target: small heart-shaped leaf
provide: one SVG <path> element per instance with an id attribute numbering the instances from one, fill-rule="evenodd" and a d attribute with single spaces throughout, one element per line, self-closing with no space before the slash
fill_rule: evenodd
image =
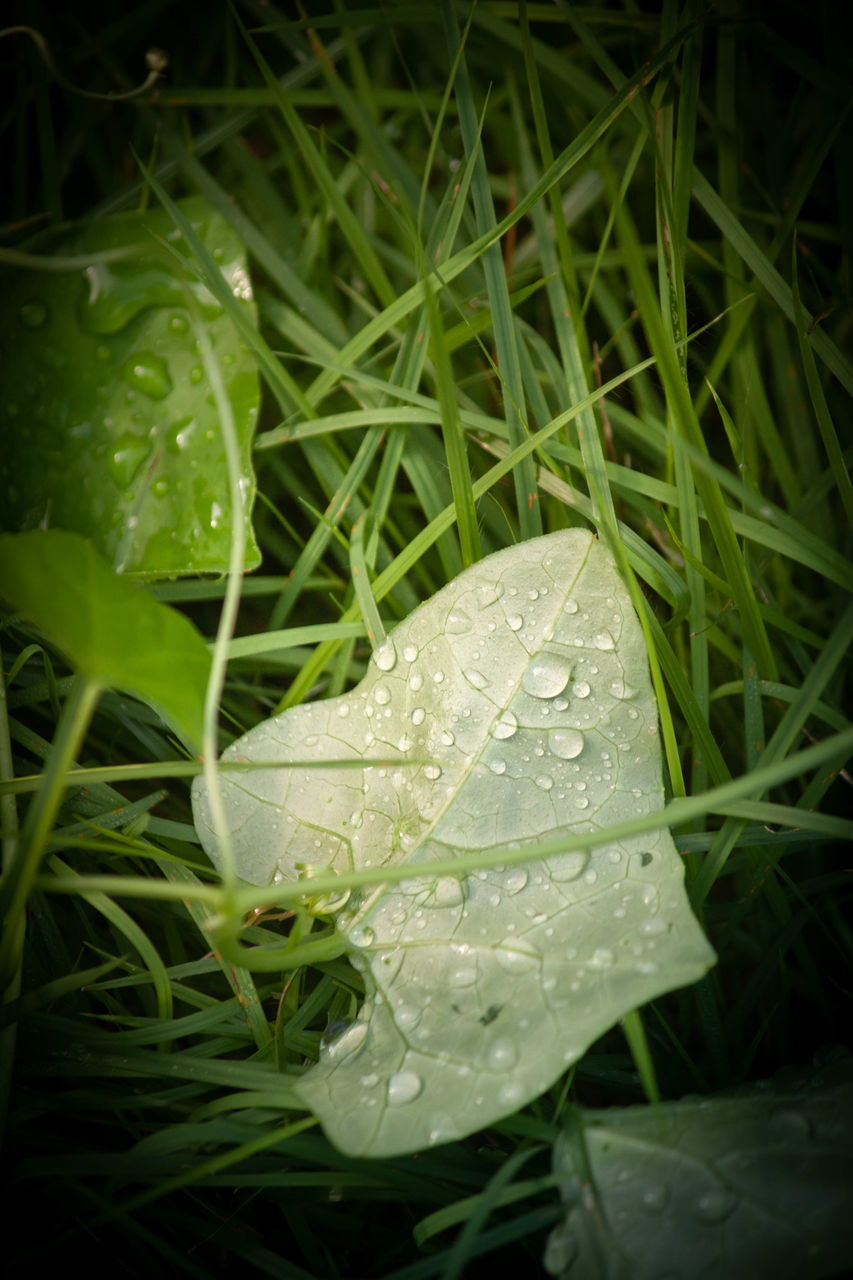
<path id="1" fill-rule="evenodd" d="M 98 685 L 127 691 L 149 703 L 195 748 L 202 746 L 204 701 L 212 661 L 202 636 L 185 616 L 155 599 L 143 586 L 115 573 L 86 538 L 60 530 L 35 530 L 15 535 L 0 534 L 0 596 L 41 631 L 67 656 L 81 675 Z"/>
<path id="2" fill-rule="evenodd" d="M 459 1138 L 506 1115 L 541 1093 L 604 1032 L 638 1004 L 702 976 L 715 958 L 685 900 L 681 864 L 668 831 L 542 859 L 536 845 L 562 835 L 593 832 L 663 807 L 657 715 L 641 628 L 609 553 L 588 532 L 571 530 L 532 540 L 485 558 L 421 606 L 375 651 L 367 675 L 349 695 L 291 709 L 259 726 L 230 747 L 223 760 L 281 761 L 283 767 L 249 773 L 221 770 L 222 788 L 240 876 L 258 885 L 294 879 L 308 866 L 347 871 L 407 864 L 412 878 L 351 895 L 336 917 L 353 965 L 364 973 L 367 996 L 358 1018 L 327 1046 L 296 1087 L 338 1147 L 348 1153 L 388 1157 Z M 495 850 L 491 866 L 461 877 L 430 874 L 429 862 Z M 198 831 L 214 862 L 218 854 L 204 782 L 198 778 L 193 790 Z M 501 866 L 499 850 L 529 849 L 529 861 Z M 323 761 L 349 759 L 353 768 L 323 768 Z"/>

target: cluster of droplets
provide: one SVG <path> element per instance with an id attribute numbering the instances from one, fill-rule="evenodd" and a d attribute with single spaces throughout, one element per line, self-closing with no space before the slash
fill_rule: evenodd
<path id="1" fill-rule="evenodd" d="M 356 1099 L 346 1103 L 354 1117 L 361 1107 L 406 1116 L 407 1133 L 427 1127 L 424 1144 L 456 1135 L 459 1124 L 433 1110 L 432 1072 L 436 1063 L 460 1085 L 472 1113 L 517 1106 L 551 1081 L 540 1061 L 542 1017 L 561 1034 L 555 1050 L 561 1064 L 575 1060 L 589 1036 L 604 1029 L 595 1007 L 602 993 L 656 971 L 672 924 L 652 884 L 657 855 L 634 844 L 563 853 L 537 861 L 533 846 L 566 827 L 585 835 L 599 827 L 598 806 L 623 768 L 631 731 L 611 726 L 638 697 L 615 653 L 623 622 L 615 598 L 591 620 L 573 598 L 563 604 L 555 583 L 533 586 L 482 582 L 433 601 L 441 622 L 431 634 L 413 618 L 374 649 L 369 676 L 355 697 L 326 704 L 324 733 L 363 754 L 364 741 L 416 758 L 435 750 L 436 762 L 386 760 L 359 765 L 360 795 L 346 772 L 327 785 L 334 794 L 347 792 L 341 835 L 356 867 L 370 865 L 370 857 L 401 862 L 417 852 L 410 879 L 346 907 L 336 922 L 348 938 L 353 964 L 375 982 L 370 1008 L 382 1007 L 383 1026 L 394 1028 L 392 1056 L 365 1039 L 366 1016 L 328 1041 L 323 1060 L 353 1066 Z M 469 877 L 418 875 L 418 863 L 503 844 L 522 850 L 529 841 L 532 860 L 473 872 Z M 495 814 L 526 820 L 523 805 L 546 815 L 543 826 L 507 840 Z M 313 832 L 319 801 L 307 778 L 292 811 Z M 311 749 L 312 738 L 291 723 L 290 738 Z M 496 663 L 490 637 L 496 637 L 503 657 Z M 575 904 L 584 908 L 571 919 L 564 909 Z"/>
<path id="2" fill-rule="evenodd" d="M 115 543 L 116 566 L 123 567 L 134 543 L 141 556 L 144 543 L 166 563 L 202 554 L 208 531 L 222 523 L 222 509 L 199 512 L 197 498 L 187 490 L 191 472 L 206 471 L 212 447 L 218 460 L 222 447 L 216 417 L 200 406 L 205 374 L 186 304 L 185 289 L 192 291 L 201 316 L 207 325 L 225 315 L 222 306 L 198 280 L 179 281 L 168 264 L 147 253 L 108 264 L 97 260 L 76 276 L 70 273 L 51 283 L 51 298 L 24 295 L 16 305 L 20 326 L 39 335 L 36 349 L 29 338 L 21 350 L 33 366 L 21 371 L 22 385 L 29 386 L 34 408 L 27 412 L 28 432 L 37 434 L 38 450 L 22 435 L 19 445 L 46 460 L 55 457 L 64 483 L 77 504 L 97 512 L 101 531 Z M 222 249 L 214 250 L 236 299 L 251 301 L 251 285 L 243 265 L 225 261 Z M 159 512 L 146 516 L 148 496 L 159 501 L 174 496 L 178 513 L 175 521 Z M 210 418 L 206 429 L 192 416 L 175 419 L 176 403 L 199 404 L 199 419 Z M 23 485 L 5 496 L 12 502 L 33 502 Z M 11 402 L 0 408 L 0 418 L 19 416 L 22 406 Z M 63 337 L 76 325 L 78 356 Z M 237 363 L 231 351 L 219 356 L 228 381 L 228 365 Z M 110 478 L 118 497 L 110 498 L 103 491 L 103 475 Z M 178 470 L 169 465 L 169 456 L 185 455 Z M 209 238 L 211 223 L 198 223 L 202 238 Z M 56 423 L 63 424 L 61 449 L 56 438 Z M 63 519 L 54 497 L 53 518 Z M 72 244 L 71 249 L 82 258 L 86 251 Z"/>

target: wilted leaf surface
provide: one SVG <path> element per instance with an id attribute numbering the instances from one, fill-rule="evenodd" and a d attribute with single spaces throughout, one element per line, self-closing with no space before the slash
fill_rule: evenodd
<path id="1" fill-rule="evenodd" d="M 157 247 L 155 235 L 188 253 L 165 210 L 111 216 L 83 226 L 48 232 L 31 247 L 45 256 L 95 256 L 90 266 L 71 271 L 7 269 L 0 276 L 0 437 L 0 526 L 12 532 L 38 526 L 70 530 L 92 538 L 115 569 L 150 578 L 184 573 L 221 572 L 228 568 L 231 524 L 225 454 L 216 407 L 207 383 L 187 300 L 187 290 L 196 299 L 210 343 L 221 367 L 240 443 L 247 570 L 261 561 L 249 520 L 255 489 L 250 450 L 260 396 L 257 370 L 228 316 L 207 288 Z M 237 296 L 251 314 L 253 308 L 244 248 L 221 217 L 203 199 L 191 198 L 181 206 Z M 96 254 L 121 248 L 131 252 L 119 261 L 98 261 Z"/>
<path id="2" fill-rule="evenodd" d="M 0 535 L 0 596 L 48 637 L 66 655 L 81 674 L 100 685 L 128 691 L 154 706 L 192 745 L 201 746 L 204 700 L 211 662 L 204 640 L 187 618 L 153 598 L 144 587 L 115 574 L 90 544 L 78 535 L 58 530 L 36 530 L 16 535 Z"/>
<path id="3" fill-rule="evenodd" d="M 853 1197 L 853 1080 L 849 1062 L 815 1071 L 810 1078 L 765 1082 L 747 1096 L 713 1098 L 584 1114 L 579 1134 L 566 1133 L 555 1146 L 554 1166 L 567 1207 L 567 1219 L 550 1237 L 545 1260 L 548 1271 L 564 1280 L 718 1280 L 811 1280 L 848 1273 L 853 1263 L 853 1230 L 849 1212 Z M 577 1160 L 579 1142 L 585 1146 L 585 1162 Z M 590 1175 L 592 1195 L 581 1188 Z"/>
<path id="4" fill-rule="evenodd" d="M 258 885 L 296 877 L 303 863 L 339 871 L 406 863 L 413 875 L 398 885 L 352 895 L 336 917 L 354 965 L 364 973 L 367 997 L 357 1020 L 332 1041 L 296 1087 L 338 1147 L 350 1154 L 394 1155 L 461 1137 L 520 1107 L 543 1091 L 623 1014 L 660 993 L 699 978 L 715 958 L 685 901 L 682 867 L 668 832 L 540 860 L 536 843 L 565 833 L 592 832 L 663 806 L 657 719 L 641 629 L 608 552 L 589 534 L 578 529 L 532 540 L 484 559 L 415 611 L 373 655 L 367 676 L 351 694 L 295 708 L 258 726 L 229 749 L 223 760 L 315 760 L 313 767 L 221 774 L 239 874 Z M 530 861 L 458 877 L 429 875 L 424 862 L 509 846 L 530 848 Z M 204 783 L 197 779 L 194 794 L 198 830 L 209 854 L 217 858 Z M 323 759 L 352 759 L 352 769 L 323 769 Z"/>

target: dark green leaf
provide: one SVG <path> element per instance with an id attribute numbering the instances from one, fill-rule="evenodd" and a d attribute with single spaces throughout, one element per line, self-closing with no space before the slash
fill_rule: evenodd
<path id="1" fill-rule="evenodd" d="M 261 561 L 249 520 L 255 489 L 250 452 L 260 393 L 255 365 L 228 317 L 203 283 L 162 247 L 163 240 L 187 254 L 167 213 L 159 208 L 145 213 L 123 214 L 45 234 L 34 245 L 49 267 L 58 256 L 80 260 L 76 270 L 6 269 L 0 277 L 0 434 L 5 442 L 0 467 L 0 524 L 9 531 L 40 527 L 63 528 L 89 537 L 118 570 L 147 578 L 227 570 L 231 524 L 224 448 L 214 398 L 209 390 L 193 324 L 202 322 L 224 376 L 240 445 L 247 570 Z M 234 233 L 205 201 L 194 197 L 181 205 L 237 297 L 254 315 L 244 250 Z"/>
<path id="2" fill-rule="evenodd" d="M 16 535 L 0 535 L 0 593 L 15 610 L 37 626 L 67 656 L 81 674 L 102 686 L 120 688 L 152 704 L 190 743 L 201 744 L 204 700 L 211 660 L 203 638 L 183 615 L 153 599 L 144 587 L 113 573 L 91 544 L 78 535 L 57 530 L 38 530 Z"/>

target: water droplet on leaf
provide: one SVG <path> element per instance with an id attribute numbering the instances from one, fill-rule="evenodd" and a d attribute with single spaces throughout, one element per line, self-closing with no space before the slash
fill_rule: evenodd
<path id="1" fill-rule="evenodd" d="M 630 699 L 636 695 L 636 690 L 623 679 L 614 680 L 610 685 L 610 692 L 613 697 L 621 700 Z"/>
<path id="2" fill-rule="evenodd" d="M 341 1024 L 332 1024 L 323 1037 L 321 1044 L 323 1051 L 329 1056 L 337 1059 L 350 1055 L 360 1048 L 366 1037 L 368 1028 L 367 1023 L 359 1020 L 342 1027 Z"/>
<path id="3" fill-rule="evenodd" d="M 696 1199 L 695 1206 L 697 1215 L 704 1223 L 715 1224 L 724 1220 L 734 1211 L 737 1203 L 737 1197 L 732 1192 L 725 1188 L 718 1188 L 705 1193 Z"/>
<path id="4" fill-rule="evenodd" d="M 465 899 L 461 882 L 453 876 L 442 876 L 435 884 L 432 895 L 432 901 L 436 907 L 451 907 L 460 905 Z"/>
<path id="5" fill-rule="evenodd" d="M 531 661 L 524 672 L 521 683 L 526 692 L 537 698 L 548 699 L 555 697 L 563 691 L 568 683 L 571 672 L 571 666 L 565 658 L 545 651 Z"/>
<path id="6" fill-rule="evenodd" d="M 498 1071 L 505 1071 L 515 1066 L 518 1060 L 518 1052 L 514 1043 L 505 1036 L 492 1042 L 487 1053 L 487 1062 L 490 1069 Z"/>
<path id="7" fill-rule="evenodd" d="M 397 652 L 392 638 L 387 638 L 373 652 L 372 657 L 375 664 L 381 671 L 388 672 L 392 670 L 396 664 L 397 660 Z"/>
<path id="8" fill-rule="evenodd" d="M 173 389 L 173 384 L 166 361 L 162 357 L 151 352 L 141 352 L 132 356 L 122 369 L 124 379 L 133 389 L 141 392 L 150 398 L 158 400 L 166 398 Z"/>
<path id="9" fill-rule="evenodd" d="M 669 1190 L 665 1183 L 657 1183 L 646 1187 L 641 1194 L 640 1202 L 643 1209 L 650 1213 L 660 1213 L 665 1207 L 669 1198 Z"/>
<path id="10" fill-rule="evenodd" d="M 560 729 L 549 732 L 548 741 L 551 752 L 558 757 L 568 760 L 574 759 L 581 754 L 584 746 L 584 736 L 580 731 L 573 729 Z"/>
<path id="11" fill-rule="evenodd" d="M 548 1238 L 543 1259 L 543 1265 L 550 1274 L 556 1277 L 562 1277 L 568 1271 L 578 1254 L 578 1245 L 576 1235 L 567 1227 L 561 1227 L 554 1230 Z"/>
<path id="12" fill-rule="evenodd" d="M 508 894 L 513 895 L 519 892 L 526 887 L 529 877 L 527 869 L 523 867 L 512 868 L 504 877 L 503 884 Z"/>
<path id="13" fill-rule="evenodd" d="M 422 1077 L 411 1070 L 402 1070 L 393 1074 L 388 1081 L 387 1095 L 389 1106 L 402 1106 L 415 1100 L 423 1090 L 424 1085 Z"/>
<path id="14" fill-rule="evenodd" d="M 586 852 L 572 852 L 554 856 L 548 860 L 548 871 L 553 881 L 562 882 L 570 881 L 578 878 L 586 868 L 590 855 Z"/>
<path id="15" fill-rule="evenodd" d="M 518 726 L 518 722 L 516 717 L 512 711 L 505 710 L 498 718 L 493 727 L 492 731 L 493 737 L 499 740 L 504 740 L 511 737 L 516 733 Z"/>
<path id="16" fill-rule="evenodd" d="M 453 634 L 463 634 L 470 631 L 472 624 L 471 619 L 465 611 L 459 608 L 455 608 L 450 613 L 446 621 L 445 628 L 446 632 Z"/>
<path id="17" fill-rule="evenodd" d="M 48 312 L 47 308 L 42 302 L 32 301 L 21 306 L 19 314 L 22 323 L 29 328 L 37 328 L 41 327 L 46 323 L 48 316 Z"/>

